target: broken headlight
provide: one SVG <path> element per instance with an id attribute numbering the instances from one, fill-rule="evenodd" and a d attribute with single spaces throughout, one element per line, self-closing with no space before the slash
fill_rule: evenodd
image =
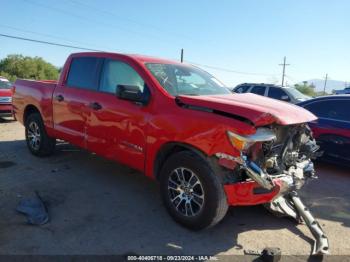
<path id="1" fill-rule="evenodd" d="M 239 135 L 233 132 L 227 130 L 227 134 L 229 139 L 231 143 L 238 151 L 242 152 L 249 148 L 252 145 L 257 142 L 263 142 L 272 141 L 276 139 L 276 136 L 274 132 L 270 129 L 261 127 L 257 129 L 255 134 L 250 135 L 246 136 Z"/>

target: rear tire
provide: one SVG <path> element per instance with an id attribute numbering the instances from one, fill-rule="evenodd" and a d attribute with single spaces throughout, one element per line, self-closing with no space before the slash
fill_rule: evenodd
<path id="1" fill-rule="evenodd" d="M 44 156 L 48 156 L 54 153 L 56 143 L 56 139 L 52 138 L 48 136 L 40 114 L 38 113 L 31 113 L 27 118 L 25 124 L 25 135 L 28 148 L 33 155 L 42 157 Z"/>
<path id="2" fill-rule="evenodd" d="M 213 226 L 223 219 L 227 211 L 228 207 L 226 196 L 223 186 L 218 176 L 213 170 L 208 162 L 197 154 L 191 151 L 182 151 L 173 155 L 168 158 L 161 169 L 160 178 L 161 195 L 164 203 L 169 213 L 175 221 L 188 228 L 194 230 L 199 230 Z"/>

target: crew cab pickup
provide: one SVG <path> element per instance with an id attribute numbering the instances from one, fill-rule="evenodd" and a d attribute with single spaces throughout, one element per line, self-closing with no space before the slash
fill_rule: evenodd
<path id="1" fill-rule="evenodd" d="M 56 139 L 60 139 L 110 159 L 118 161 L 142 172 L 147 176 L 159 181 L 164 204 L 171 216 L 182 225 L 196 230 L 215 225 L 224 217 L 229 206 L 264 204 L 272 212 L 304 219 L 308 223 L 317 224 L 315 230 L 321 230 L 309 211 L 305 211 L 302 203 L 296 193 L 306 179 L 314 177 L 312 158 L 318 148 L 306 123 L 317 119 L 312 113 L 298 106 L 253 94 L 233 94 L 219 81 L 211 75 L 194 66 L 177 62 L 143 56 L 108 53 L 78 53 L 70 55 L 65 64 L 58 81 L 44 81 L 16 80 L 13 101 L 16 118 L 25 125 L 25 134 L 28 147 L 31 153 L 38 156 L 47 156 L 54 152 Z M 321 241 L 315 252 L 326 252 L 328 241 Z"/>

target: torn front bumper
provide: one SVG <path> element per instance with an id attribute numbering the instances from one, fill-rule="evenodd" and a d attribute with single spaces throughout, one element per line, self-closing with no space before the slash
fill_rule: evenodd
<path id="1" fill-rule="evenodd" d="M 264 204 L 267 209 L 278 216 L 291 216 L 299 222 L 304 221 L 313 235 L 315 239 L 313 247 L 312 254 L 328 254 L 329 250 L 329 246 L 328 239 L 318 222 L 315 219 L 308 208 L 306 208 L 296 192 L 304 185 L 306 179 L 311 178 L 315 178 L 314 174 L 313 163 L 309 160 L 305 160 L 290 168 L 280 175 L 272 176 L 266 173 L 257 165 L 253 162 L 249 161 L 246 157 L 241 157 L 238 161 L 242 168 L 251 180 L 237 183 L 224 185 L 224 189 L 226 193 L 228 204 L 233 206 L 244 205 L 251 205 Z"/>
<path id="2" fill-rule="evenodd" d="M 271 190 L 267 190 L 261 187 L 257 182 L 253 181 L 248 181 L 232 184 L 228 184 L 224 185 L 224 189 L 227 197 L 228 204 L 232 206 L 242 206 L 263 204 L 271 202 L 279 193 L 281 190 L 282 182 L 278 179 L 274 180 L 275 187 Z"/>
<path id="3" fill-rule="evenodd" d="M 237 206 L 240 205 L 254 205 L 268 203 L 272 201 L 280 196 L 301 188 L 307 178 L 314 178 L 314 173 L 312 161 L 304 161 L 300 163 L 295 167 L 291 167 L 284 173 L 276 176 L 272 176 L 264 172 L 258 165 L 251 161 L 247 157 L 244 156 L 234 159 L 246 173 L 250 179 L 242 182 L 224 185 L 224 187 L 229 205 Z"/>

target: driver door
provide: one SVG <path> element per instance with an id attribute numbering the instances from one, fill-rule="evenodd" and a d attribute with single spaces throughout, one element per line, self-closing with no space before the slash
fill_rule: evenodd
<path id="1" fill-rule="evenodd" d="M 95 97 L 93 102 L 99 106 L 92 108 L 87 123 L 87 148 L 91 151 L 130 166 L 143 172 L 146 149 L 146 140 L 147 120 L 149 117 L 149 105 L 142 105 L 116 97 L 116 89 L 117 85 L 125 85 L 138 86 L 141 90 L 146 91 L 147 86 L 138 72 L 130 65 L 122 61 L 109 59 L 105 59 L 100 78 L 100 83 L 98 93 Z"/>

